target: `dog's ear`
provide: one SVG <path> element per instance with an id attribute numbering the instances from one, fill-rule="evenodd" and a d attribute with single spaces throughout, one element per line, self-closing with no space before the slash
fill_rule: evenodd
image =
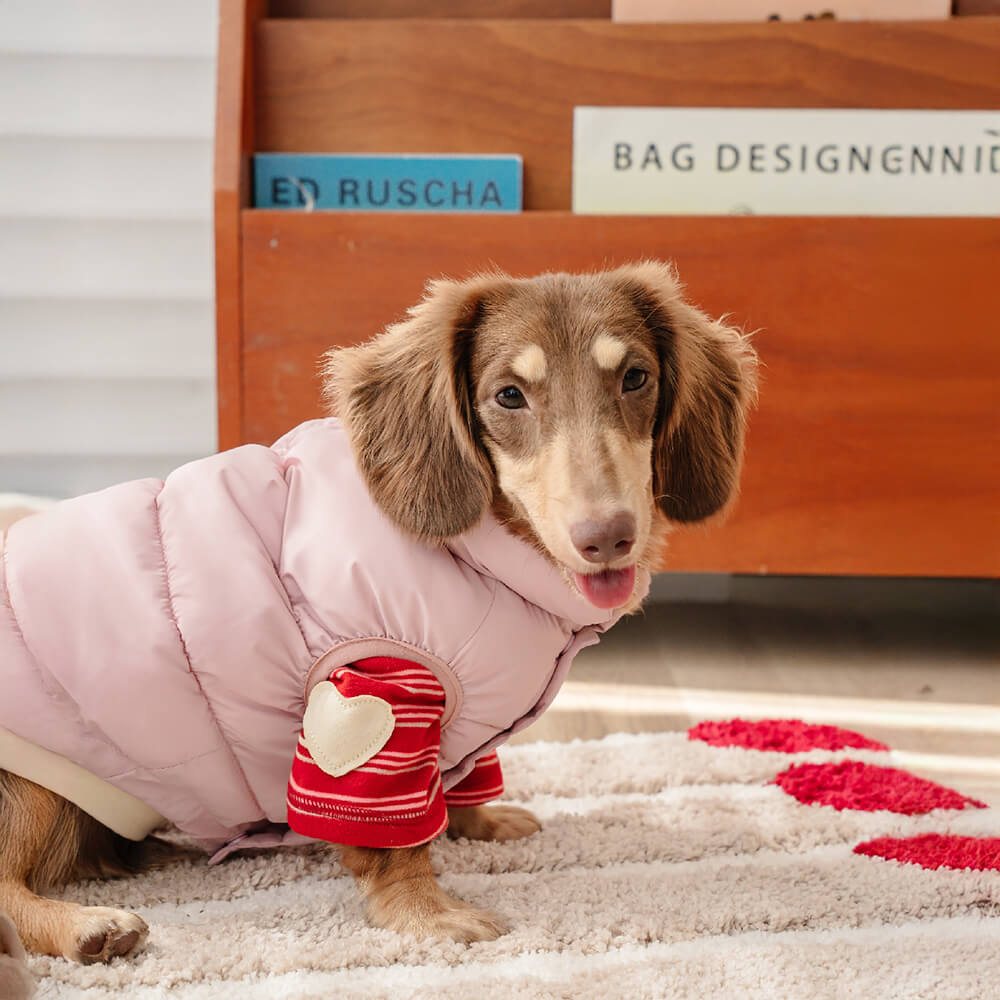
<path id="1" fill-rule="evenodd" d="M 363 346 L 331 351 L 324 359 L 325 394 L 335 414 L 343 419 L 359 467 L 374 501 L 404 530 L 421 539 L 435 541 L 463 533 L 477 522 L 493 497 L 493 470 L 476 432 L 469 367 L 474 336 L 488 297 L 499 295 L 509 279 L 497 273 L 463 282 L 437 281 L 428 284 L 423 301 L 408 311 L 408 317 Z"/>
<path id="2" fill-rule="evenodd" d="M 683 523 L 701 521 L 725 507 L 738 490 L 747 414 L 756 397 L 757 359 L 746 334 L 710 318 L 685 302 L 673 267 L 649 261 L 619 270 L 622 286 L 639 311 L 656 344 L 661 367 L 660 401 L 653 447 L 653 488 L 659 507 L 670 520 Z"/>

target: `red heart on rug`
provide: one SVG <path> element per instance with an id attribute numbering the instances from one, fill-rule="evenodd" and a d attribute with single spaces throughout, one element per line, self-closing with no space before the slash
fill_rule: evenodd
<path id="1" fill-rule="evenodd" d="M 888 747 L 859 733 L 829 725 L 811 724 L 792 719 L 768 719 L 751 722 L 740 718 L 721 722 L 713 721 L 702 722 L 688 730 L 688 739 L 700 740 L 714 746 L 733 746 L 757 750 L 796 753 L 817 749 L 834 751 L 849 748 L 888 751 Z"/>
<path id="2" fill-rule="evenodd" d="M 774 783 L 802 803 L 826 805 L 839 810 L 848 809 L 866 811 L 884 810 L 909 815 L 926 813 L 936 809 L 963 809 L 967 807 L 986 808 L 986 804 L 964 796 L 943 786 L 898 769 L 882 767 L 851 760 L 836 763 L 796 765 L 777 776 Z"/>
<path id="3" fill-rule="evenodd" d="M 883 837 L 857 845 L 854 849 L 854 853 L 919 865 L 925 869 L 936 870 L 941 868 L 1000 871 L 1000 838 L 983 838 L 966 836 L 935 834 L 934 833 L 904 838 Z"/>

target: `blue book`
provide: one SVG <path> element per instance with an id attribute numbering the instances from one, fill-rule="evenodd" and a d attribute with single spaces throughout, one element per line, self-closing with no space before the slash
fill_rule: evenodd
<path id="1" fill-rule="evenodd" d="M 299 210 L 414 212 L 520 212 L 522 208 L 522 161 L 519 155 L 345 154 L 291 154 L 263 153 L 254 155 L 254 207 Z"/>

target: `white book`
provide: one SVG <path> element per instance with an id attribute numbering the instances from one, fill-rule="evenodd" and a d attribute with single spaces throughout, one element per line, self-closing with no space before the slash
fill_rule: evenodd
<path id="1" fill-rule="evenodd" d="M 576 107 L 574 117 L 573 164 L 573 211 L 588 214 L 706 214 L 913 216 L 1000 216 L 1000 111 L 957 110 L 788 109 Z"/>

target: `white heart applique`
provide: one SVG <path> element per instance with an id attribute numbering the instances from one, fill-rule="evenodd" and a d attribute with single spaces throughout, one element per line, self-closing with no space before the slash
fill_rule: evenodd
<path id="1" fill-rule="evenodd" d="M 335 777 L 339 777 L 362 765 L 382 749 L 394 730 L 394 717 L 389 702 L 368 694 L 346 699 L 332 682 L 322 681 L 312 689 L 303 719 L 303 740 L 314 760 L 323 771 Z"/>

